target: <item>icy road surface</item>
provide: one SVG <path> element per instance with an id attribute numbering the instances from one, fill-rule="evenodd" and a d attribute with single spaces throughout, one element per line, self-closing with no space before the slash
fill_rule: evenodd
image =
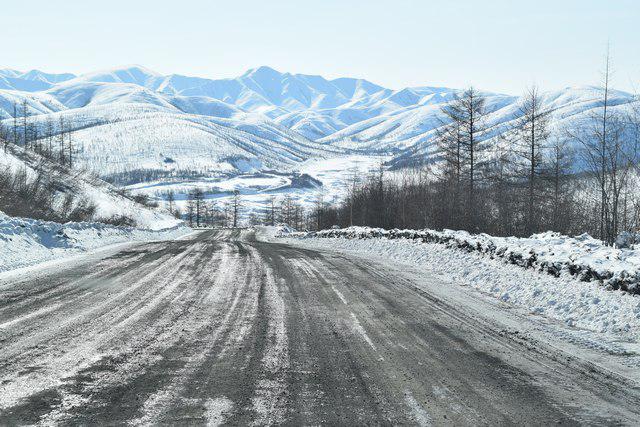
<path id="1" fill-rule="evenodd" d="M 53 272 L 42 271 L 0 282 L 0 425 L 13 424 L 222 424 L 408 424 L 429 425 L 590 423 L 633 424 L 640 418 L 639 391 L 624 380 L 550 347 L 514 338 L 501 327 L 419 289 L 414 276 L 358 258 L 257 241 L 251 231 L 204 231 L 191 239 L 140 244 L 117 253 L 95 256 Z"/>

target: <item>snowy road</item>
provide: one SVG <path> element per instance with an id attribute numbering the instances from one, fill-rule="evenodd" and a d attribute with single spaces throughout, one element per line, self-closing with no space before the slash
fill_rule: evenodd
<path id="1" fill-rule="evenodd" d="M 0 424 L 152 424 L 156 423 L 233 424 L 414 424 L 427 425 L 591 423 L 635 423 L 640 415 L 639 391 L 615 377 L 559 351 L 534 345 L 504 333 L 503 328 L 448 304 L 414 285 L 415 277 L 389 266 L 381 267 L 362 259 L 257 241 L 250 231 L 205 231 L 189 240 L 140 244 L 114 254 L 79 261 L 63 269 L 0 281 Z"/>

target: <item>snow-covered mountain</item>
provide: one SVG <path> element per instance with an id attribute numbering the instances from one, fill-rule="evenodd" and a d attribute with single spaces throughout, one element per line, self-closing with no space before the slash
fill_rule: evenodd
<path id="1" fill-rule="evenodd" d="M 23 91 L 32 92 L 44 90 L 50 88 L 54 85 L 71 79 L 76 76 L 70 73 L 56 74 L 46 73 L 36 70 L 32 70 L 25 73 L 10 69 L 4 69 L 0 71 L 0 89 L 16 90 Z"/>
<path id="2" fill-rule="evenodd" d="M 342 151 L 316 143 L 263 115 L 205 95 L 182 95 L 176 90 L 156 91 L 166 78 L 138 66 L 109 72 L 91 73 L 56 84 L 43 91 L 0 90 L 0 114 L 5 120 L 5 126 L 11 126 L 15 106 L 20 117 L 25 101 L 32 121 L 37 124 L 41 136 L 49 121 L 54 124 L 54 132 L 58 133 L 58 124 L 62 119 L 73 136 L 73 142 L 78 150 L 78 163 L 108 178 L 130 175 L 133 180 L 149 176 L 214 176 L 271 169 L 286 169 L 304 160 Z M 3 74 L 23 76 L 19 73 L 5 70 Z"/>
<path id="3" fill-rule="evenodd" d="M 440 114 L 439 110 L 435 112 L 417 110 L 413 112 L 412 117 L 404 120 L 394 120 L 393 118 L 383 121 L 383 125 L 365 132 L 356 133 L 350 137 L 361 141 L 371 137 L 372 132 L 382 129 L 373 139 L 379 145 L 391 145 L 402 141 L 405 149 L 390 162 L 391 166 L 398 167 L 419 163 L 436 151 L 433 142 L 435 127 L 428 130 L 428 118 Z M 580 123 L 602 114 L 602 92 L 600 88 L 589 86 L 578 86 L 540 94 L 543 108 L 550 111 L 551 122 L 550 130 L 552 134 L 563 138 L 566 130 L 574 130 Z M 488 130 L 485 143 L 490 147 L 495 147 L 505 142 L 500 142 L 498 136 L 511 127 L 519 116 L 519 97 L 487 96 L 487 106 L 491 112 L 486 119 Z M 610 89 L 608 96 L 609 113 L 618 112 L 622 114 L 632 114 L 640 108 L 640 102 L 637 97 L 625 92 Z M 426 127 L 425 131 L 413 133 L 418 126 L 411 126 L 412 119 Z M 389 134 L 384 134 L 384 126 L 390 127 L 394 122 L 399 129 Z M 493 150 L 488 150 L 487 155 L 491 155 Z M 580 161 L 575 165 L 580 168 Z M 424 114 L 423 118 L 418 116 Z"/>
<path id="4" fill-rule="evenodd" d="M 10 69 L 0 70 L 0 116 L 10 122 L 14 107 L 26 100 L 30 112 L 38 123 L 43 124 L 50 119 L 57 123 L 61 116 L 74 131 L 74 140 L 80 150 L 79 159 L 86 166 L 104 175 L 151 172 L 155 177 L 164 174 L 203 175 L 292 168 L 298 163 L 311 158 L 354 152 L 395 154 L 401 160 L 423 156 L 429 152 L 434 131 L 441 123 L 441 106 L 452 99 L 459 90 L 449 88 L 425 87 L 389 89 L 362 79 L 350 78 L 326 79 L 320 76 L 282 73 L 268 67 L 252 68 L 237 78 L 217 79 L 161 74 L 140 66 L 129 66 L 75 76 L 71 74 L 49 74 L 38 71 L 22 72 Z M 593 87 L 570 87 L 562 90 L 544 94 L 545 105 L 553 110 L 556 125 L 568 125 L 599 108 L 600 93 Z M 501 132 L 517 113 L 519 97 L 485 92 L 491 115 L 489 119 L 495 133 Z M 636 99 L 630 94 L 614 90 L 611 97 L 612 103 L 623 109 Z"/>
<path id="5" fill-rule="evenodd" d="M 189 77 L 175 74 L 164 76 L 140 66 L 132 66 L 127 68 L 91 73 L 79 76 L 68 83 L 74 85 L 88 82 L 113 83 L 126 83 L 139 85 L 152 91 L 170 95 L 193 96 L 203 96 L 219 100 L 236 106 L 248 111 L 264 113 L 273 118 L 288 112 L 315 109 L 335 108 L 346 104 L 355 99 L 363 98 L 379 92 L 388 90 L 364 80 L 354 79 L 339 79 L 328 81 L 322 77 L 298 74 L 281 73 L 267 66 L 249 70 L 238 78 L 213 80 L 195 77 Z"/>

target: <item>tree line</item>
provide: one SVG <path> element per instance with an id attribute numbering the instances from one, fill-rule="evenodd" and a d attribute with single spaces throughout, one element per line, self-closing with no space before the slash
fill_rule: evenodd
<path id="1" fill-rule="evenodd" d="M 336 203 L 326 203 L 320 194 L 311 209 L 305 209 L 289 195 L 268 200 L 258 221 L 265 225 L 286 224 L 297 229 L 317 230 L 336 226 L 345 227 L 355 225 L 388 228 L 449 228 L 507 236 L 525 236 L 549 230 L 575 235 L 587 232 L 611 245 L 621 231 L 637 231 L 640 226 L 640 110 L 637 101 L 628 112 L 611 108 L 608 82 L 601 89 L 600 107 L 572 128 L 551 129 L 553 110 L 544 107 L 542 96 L 536 87 L 530 88 L 521 99 L 514 120 L 499 132 L 489 126 L 485 96 L 472 87 L 455 96 L 454 100 L 442 107 L 442 118 L 433 140 L 437 153 L 417 164 L 390 171 L 381 163 L 373 170 L 362 172 L 355 169 L 348 171 L 344 198 Z"/>
<path id="2" fill-rule="evenodd" d="M 364 225 L 387 228 L 450 228 L 501 235 L 528 236 L 534 233 L 551 230 L 573 235 L 586 232 L 612 244 L 621 231 L 637 231 L 640 224 L 640 193 L 638 189 L 640 161 L 640 113 L 637 102 L 630 104 L 626 110 L 613 108 L 610 97 L 610 65 L 607 57 L 603 84 L 599 91 L 599 108 L 570 128 L 552 129 L 553 110 L 545 105 L 538 89 L 534 86 L 522 96 L 514 119 L 507 125 L 490 125 L 486 97 L 471 86 L 441 108 L 441 122 L 434 135 L 435 153 L 419 164 L 391 173 L 381 166 L 364 177 L 354 174 L 347 185 L 347 196 L 339 204 L 314 208 L 314 216 L 319 219 L 316 229 L 334 226 Z"/>
<path id="3" fill-rule="evenodd" d="M 239 191 L 234 190 L 230 198 L 222 202 L 218 202 L 207 200 L 205 191 L 201 188 L 197 187 L 187 192 L 184 212 L 181 211 L 176 202 L 176 196 L 173 190 L 168 191 L 164 196 L 166 207 L 176 218 L 182 218 L 187 221 L 190 227 L 215 227 L 234 228 L 242 226 L 241 216 L 244 208 Z M 256 224 L 255 220 L 252 224 Z"/>
<path id="4" fill-rule="evenodd" d="M 105 218 L 96 216 L 97 206 L 81 192 L 82 181 L 89 182 L 98 178 L 86 170 L 79 168 L 75 159 L 78 152 L 73 136 L 74 129 L 78 128 L 78 124 L 62 115 L 55 121 L 49 114 L 45 120 L 40 120 L 30 112 L 26 98 L 20 103 L 14 102 L 12 118 L 0 123 L 0 150 L 23 161 L 24 165 L 17 167 L 6 167 L 0 170 L 0 211 L 12 216 L 60 222 L 92 220 L 119 226 L 136 226 L 135 220 L 125 215 L 116 215 Z M 118 189 L 119 194 L 145 206 L 154 207 L 158 204 L 141 195 L 131 195 L 124 189 Z"/>
<path id="5" fill-rule="evenodd" d="M 48 114 L 43 123 L 38 122 L 30 111 L 28 100 L 24 98 L 20 103 L 14 101 L 12 118 L 4 125 L 0 120 L 0 141 L 6 154 L 10 144 L 21 147 L 27 150 L 31 150 L 48 159 L 68 168 L 73 168 L 77 151 L 73 137 L 74 122 L 62 115 L 56 120 Z"/>
<path id="6" fill-rule="evenodd" d="M 3 151 L 23 160 L 32 167 L 6 168 L 0 171 L 0 210 L 9 215 L 62 222 L 94 219 L 96 205 L 77 193 L 74 188 L 75 180 L 72 170 L 75 154 L 70 124 L 62 115 L 56 124 L 49 115 L 44 123 L 38 123 L 31 114 L 26 97 L 21 103 L 13 102 L 13 116 L 4 122 L 0 121 L 0 145 Z"/>
<path id="7" fill-rule="evenodd" d="M 186 192 L 186 203 L 182 211 L 176 201 L 176 193 L 172 190 L 164 193 L 165 206 L 175 217 L 185 219 L 191 227 L 217 227 L 232 228 L 246 226 L 286 224 L 297 229 L 315 229 L 321 225 L 316 214 L 321 207 L 326 206 L 320 195 L 315 203 L 316 209 L 305 209 L 302 204 L 289 194 L 283 194 L 282 196 L 270 195 L 261 209 L 251 209 L 245 204 L 239 191 L 235 190 L 225 200 L 208 200 L 206 192 L 201 188 L 197 187 Z"/>

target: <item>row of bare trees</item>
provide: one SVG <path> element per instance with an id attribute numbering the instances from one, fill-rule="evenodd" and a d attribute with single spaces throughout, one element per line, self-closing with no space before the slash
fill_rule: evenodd
<path id="1" fill-rule="evenodd" d="M 443 106 L 441 124 L 435 134 L 436 155 L 420 166 L 389 173 L 382 167 L 372 171 L 363 180 L 351 179 L 347 186 L 347 198 L 337 206 L 323 207 L 321 221 L 315 228 L 325 228 L 334 225 L 365 225 L 389 228 L 451 228 L 502 235 L 527 236 L 537 232 L 552 230 L 572 234 L 587 232 L 611 244 L 621 231 L 637 231 L 640 221 L 640 195 L 638 191 L 640 156 L 640 115 L 633 102 L 624 108 L 612 108 L 609 93 L 609 63 L 607 59 L 604 84 L 600 91 L 600 105 L 570 128 L 552 128 L 553 110 L 546 106 L 537 88 L 533 87 L 523 95 L 513 119 L 507 123 L 492 123 L 485 96 L 471 87 Z"/>
<path id="2" fill-rule="evenodd" d="M 631 111 L 622 113 L 611 104 L 610 95 L 610 62 L 607 54 L 602 91 L 602 109 L 593 114 L 579 127 L 569 130 L 569 137 L 580 144 L 583 164 L 591 179 L 593 187 L 597 187 L 597 215 L 593 221 L 592 228 L 597 228 L 597 233 L 603 240 L 612 243 L 620 231 L 637 231 L 637 217 L 638 175 L 640 164 L 640 111 L 638 102 L 632 104 Z"/>
<path id="3" fill-rule="evenodd" d="M 14 102 L 12 118 L 0 123 L 0 145 L 3 151 L 24 160 L 30 167 L 13 168 L 7 167 L 0 171 L 0 210 L 10 215 L 63 222 L 93 219 L 96 208 L 94 204 L 74 191 L 74 180 L 71 169 L 75 152 L 69 124 L 62 116 L 56 124 L 50 116 L 43 122 L 38 121 L 31 114 L 29 105 L 26 98 L 19 104 Z"/>
<path id="4" fill-rule="evenodd" d="M 221 203 L 217 203 L 213 201 L 207 201 L 205 191 L 200 188 L 194 188 L 187 193 L 187 200 L 184 215 L 177 206 L 174 192 L 170 191 L 166 194 L 165 198 L 168 210 L 177 217 L 184 217 L 191 227 L 231 227 L 235 228 L 241 226 L 241 216 L 243 208 L 241 197 L 239 191 L 235 190 L 230 198 Z"/>
<path id="5" fill-rule="evenodd" d="M 100 180 L 88 171 L 77 167 L 75 159 L 77 153 L 72 133 L 75 126 L 62 115 L 55 121 L 49 114 L 44 120 L 31 115 L 26 98 L 21 104 L 13 103 L 13 118 L 0 123 L 0 146 L 3 152 L 23 161 L 24 165 L 16 168 L 10 167 L 0 168 L 0 211 L 9 215 L 61 222 L 92 220 L 119 226 L 136 226 L 135 220 L 125 215 L 116 215 L 109 217 L 96 217 L 97 206 L 81 190 L 83 182 L 100 184 Z M 154 207 L 158 204 L 143 195 L 132 195 L 124 189 L 119 189 L 118 194 L 147 207 Z"/>
<path id="6" fill-rule="evenodd" d="M 301 203 L 289 194 L 285 194 L 280 197 L 273 195 L 269 197 L 262 211 L 245 208 L 239 191 L 234 191 L 230 197 L 218 202 L 207 200 L 205 192 L 199 187 L 188 191 L 184 215 L 177 206 L 175 192 L 169 191 L 165 196 L 166 205 L 170 212 L 179 217 L 184 217 L 190 226 L 201 227 L 237 227 L 247 225 L 269 225 L 286 224 L 297 229 L 314 229 L 321 224 L 322 211 L 327 205 L 322 202 L 322 197 L 318 197 L 314 209 L 304 209 Z"/>
<path id="7" fill-rule="evenodd" d="M 25 167 L 15 170 L 8 168 L 0 171 L 0 211 L 12 216 L 23 217 L 60 222 L 89 220 L 94 217 L 96 206 L 85 198 L 73 192 L 58 192 L 61 182 L 67 180 L 64 171 L 51 169 L 45 170 L 39 168 L 29 172 Z"/>
<path id="8" fill-rule="evenodd" d="M 263 212 L 263 217 L 254 219 L 260 223 L 267 225 L 286 224 L 296 229 L 301 229 L 310 228 L 310 224 L 311 220 L 309 211 L 305 210 L 301 203 L 293 198 L 290 194 L 284 194 L 281 198 L 274 195 L 269 197 L 266 207 Z"/>
<path id="9" fill-rule="evenodd" d="M 61 114 L 56 122 L 49 114 L 42 122 L 33 117 L 26 97 L 20 104 L 14 101 L 12 119 L 6 124 L 0 123 L 0 138 L 5 154 L 10 143 L 22 147 L 26 150 L 31 150 L 64 166 L 73 168 L 76 155 L 76 149 L 71 129 L 73 124 Z"/>

